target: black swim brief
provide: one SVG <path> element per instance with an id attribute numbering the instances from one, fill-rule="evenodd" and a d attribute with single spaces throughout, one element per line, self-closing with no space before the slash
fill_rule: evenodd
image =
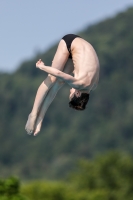
<path id="1" fill-rule="evenodd" d="M 70 54 L 69 57 L 70 58 L 72 59 L 71 49 L 71 45 L 73 40 L 78 37 L 80 37 L 80 36 L 73 34 L 68 34 L 66 35 L 62 38 L 65 42 L 67 46 L 67 48 Z"/>

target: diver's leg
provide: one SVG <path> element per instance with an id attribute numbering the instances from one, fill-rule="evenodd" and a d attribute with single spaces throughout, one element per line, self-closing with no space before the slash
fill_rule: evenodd
<path id="1" fill-rule="evenodd" d="M 54 84 L 56 80 L 56 77 L 49 75 L 48 76 L 40 86 L 38 89 L 34 103 L 33 108 L 28 118 L 28 120 L 25 127 L 26 131 L 30 134 L 34 131 L 35 125 L 36 120 L 42 104 L 44 100 L 47 95 L 47 94 L 50 89 Z M 69 53 L 66 46 L 65 42 L 62 39 L 59 44 L 55 55 L 52 63 L 52 67 L 59 69 L 61 71 L 63 71 L 65 65 L 68 59 Z"/>
<path id="2" fill-rule="evenodd" d="M 35 127 L 34 135 L 37 135 L 38 131 L 39 133 L 42 125 L 42 124 L 44 116 L 47 110 L 54 99 L 56 95 L 59 90 L 64 84 L 63 82 L 61 83 L 57 80 L 55 84 L 53 86 L 49 91 L 47 94 L 46 99 L 45 97 L 44 102 L 42 106 L 38 116 L 37 119 Z"/>
<path id="3" fill-rule="evenodd" d="M 28 134 L 31 134 L 33 132 L 37 116 L 39 112 L 39 111 L 44 99 L 46 96 L 49 90 L 52 86 L 54 83 L 56 79 L 56 78 L 49 76 L 42 82 L 42 83 L 39 87 L 36 95 L 33 107 L 31 112 L 28 117 L 28 120 L 26 124 L 25 128 Z"/>
<path id="4" fill-rule="evenodd" d="M 58 79 L 57 79 L 56 83 L 53 86 L 48 93 L 45 99 L 44 100 L 44 101 L 39 114 L 37 118 L 34 134 L 35 135 L 37 135 L 38 132 L 40 132 L 42 123 L 43 121 L 43 119 L 48 108 L 52 102 L 60 88 L 64 85 L 64 82 Z M 70 59 L 69 58 L 64 68 L 63 72 L 70 74 L 72 73 L 74 69 L 72 60 Z"/>

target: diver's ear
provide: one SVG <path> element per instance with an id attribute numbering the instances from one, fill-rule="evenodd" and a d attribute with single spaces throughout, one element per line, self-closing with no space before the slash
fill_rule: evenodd
<path id="1" fill-rule="evenodd" d="M 81 91 L 77 90 L 75 92 L 76 97 L 80 97 L 81 95 Z"/>

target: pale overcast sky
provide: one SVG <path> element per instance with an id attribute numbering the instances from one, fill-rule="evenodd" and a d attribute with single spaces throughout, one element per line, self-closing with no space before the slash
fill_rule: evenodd
<path id="1" fill-rule="evenodd" d="M 82 30 L 88 26 L 104 19 L 108 17 L 111 17 L 120 12 L 125 10 L 129 7 L 133 6 L 133 0 L 0 0 L 0 71 L 4 71 L 8 72 L 12 71 L 18 67 L 23 60 L 29 59 L 33 57 L 37 51 L 44 51 L 57 42 L 64 35 L 68 33 L 76 33 Z"/>

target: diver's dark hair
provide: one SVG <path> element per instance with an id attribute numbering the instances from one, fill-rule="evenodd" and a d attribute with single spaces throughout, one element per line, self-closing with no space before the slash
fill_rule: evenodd
<path id="1" fill-rule="evenodd" d="M 89 98 L 89 94 L 87 93 L 82 93 L 80 97 L 76 97 L 76 95 L 74 95 L 74 96 L 69 103 L 69 107 L 70 107 L 77 110 L 84 110 L 86 107 L 87 102 L 88 104 Z"/>

